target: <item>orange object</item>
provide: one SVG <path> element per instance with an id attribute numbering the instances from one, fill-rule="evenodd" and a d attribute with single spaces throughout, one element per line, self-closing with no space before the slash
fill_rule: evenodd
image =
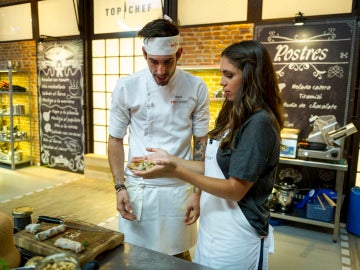
<path id="1" fill-rule="evenodd" d="M 322 194 L 326 200 L 329 204 L 330 206 L 335 207 L 336 207 L 336 203 L 326 194 L 324 193 Z"/>
<path id="2" fill-rule="evenodd" d="M 317 196 L 317 198 L 323 210 L 325 210 L 325 208 L 322 201 L 321 200 L 319 196 Z"/>

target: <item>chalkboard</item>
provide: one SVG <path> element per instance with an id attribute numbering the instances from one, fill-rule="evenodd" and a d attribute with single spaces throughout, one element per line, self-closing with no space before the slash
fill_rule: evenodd
<path id="1" fill-rule="evenodd" d="M 309 120 L 311 116 L 334 115 L 340 126 L 347 124 L 347 118 L 354 54 L 356 27 L 356 20 L 345 20 L 314 22 L 307 22 L 302 26 L 296 26 L 292 24 L 262 25 L 256 25 L 254 39 L 261 42 L 268 50 L 270 54 L 277 73 L 286 116 L 285 127 L 294 128 L 300 129 L 300 138 L 305 138 L 312 130 Z"/>
<path id="2" fill-rule="evenodd" d="M 37 48 L 38 81 L 39 95 L 39 117 L 40 151 L 41 165 L 45 165 L 59 169 L 82 173 L 84 170 L 84 126 L 83 103 L 83 46 L 81 40 L 71 40 L 69 41 L 50 41 L 38 43 Z"/>

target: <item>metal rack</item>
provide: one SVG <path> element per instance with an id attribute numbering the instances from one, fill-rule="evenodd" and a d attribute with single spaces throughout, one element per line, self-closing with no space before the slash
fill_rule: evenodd
<path id="1" fill-rule="evenodd" d="M 0 139 L 0 144 L 4 150 L 5 147 L 8 152 L 0 151 L 0 166 L 7 168 L 14 169 L 25 166 L 31 165 L 32 159 L 32 121 L 30 111 L 31 107 L 30 80 L 30 75 L 28 71 L 13 70 L 10 66 L 7 70 L 0 70 L 0 80 L 4 81 L 8 80 L 8 89 L 0 89 L 0 117 L 2 129 Z M 14 91 L 14 82 L 27 90 L 23 92 Z M 19 102 L 25 103 L 21 105 L 23 110 L 16 110 Z M 16 129 L 19 125 L 24 129 L 24 131 Z M 9 126 L 6 130 L 2 127 Z M 21 147 L 24 151 L 17 149 Z"/>
<path id="2" fill-rule="evenodd" d="M 271 217 L 292 221 L 314 225 L 333 229 L 333 241 L 336 242 L 338 241 L 340 228 L 340 218 L 342 203 L 343 192 L 344 180 L 344 175 L 348 168 L 347 162 L 345 160 L 335 163 L 319 161 L 297 159 L 285 158 L 280 158 L 280 163 L 283 164 L 311 167 L 318 168 L 336 170 L 336 186 L 337 198 L 338 198 L 335 210 L 335 215 L 333 223 L 315 220 L 296 216 L 291 214 L 275 212 L 271 212 Z"/>

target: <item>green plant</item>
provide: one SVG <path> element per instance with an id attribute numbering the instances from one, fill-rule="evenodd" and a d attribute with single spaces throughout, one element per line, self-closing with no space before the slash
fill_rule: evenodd
<path id="1" fill-rule="evenodd" d="M 10 269 L 7 263 L 4 259 L 0 258 L 0 270 L 9 270 Z"/>

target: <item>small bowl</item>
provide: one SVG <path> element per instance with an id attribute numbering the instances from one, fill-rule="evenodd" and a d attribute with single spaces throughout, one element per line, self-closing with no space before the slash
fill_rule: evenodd
<path id="1" fill-rule="evenodd" d="M 58 269 L 75 270 L 80 270 L 80 264 L 79 260 L 76 256 L 69 253 L 63 252 L 65 253 L 57 253 L 48 256 L 39 261 L 36 265 L 36 270 L 54 270 Z"/>

